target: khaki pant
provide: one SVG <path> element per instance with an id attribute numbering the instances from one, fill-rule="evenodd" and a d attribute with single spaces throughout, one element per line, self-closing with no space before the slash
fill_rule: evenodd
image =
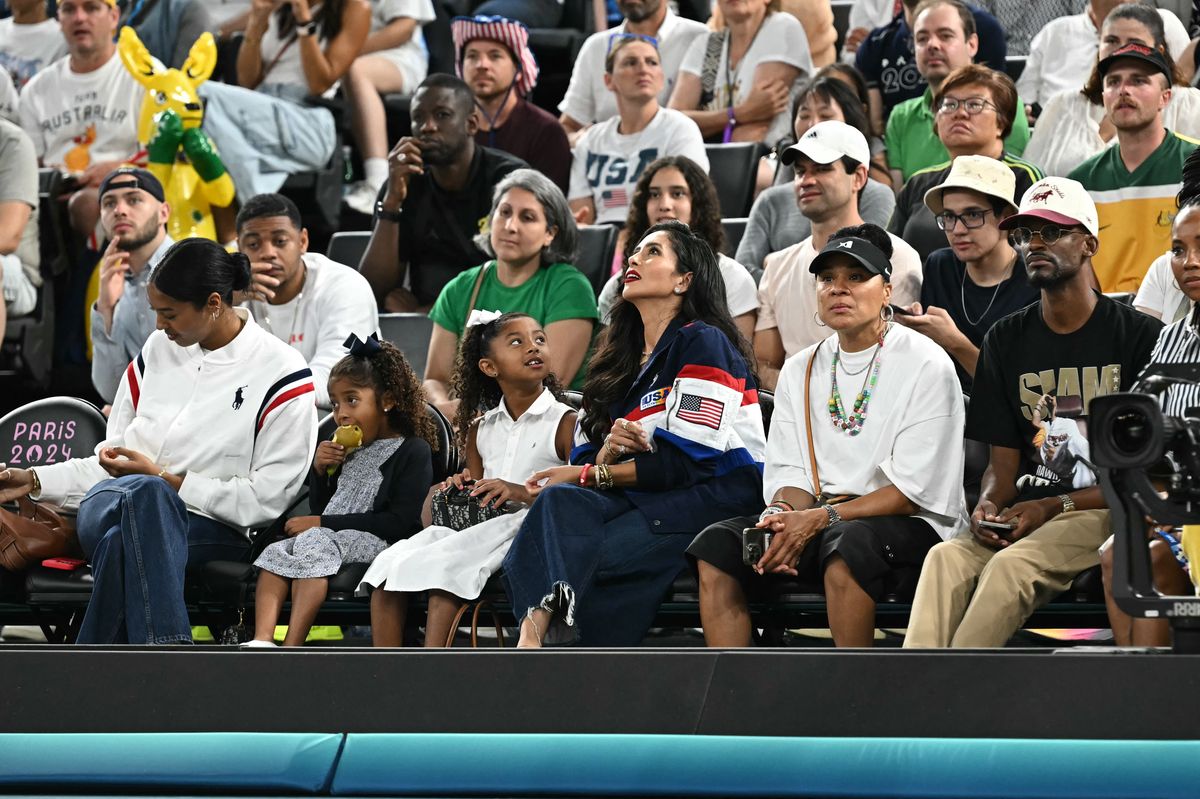
<path id="1" fill-rule="evenodd" d="M 1069 587 L 1077 574 L 1099 563 L 1098 549 L 1110 533 L 1110 519 L 1108 510 L 1088 510 L 1061 514 L 1018 542 L 998 551 L 978 543 L 969 532 L 933 547 L 924 562 L 911 613 L 904 647 L 1002 647 L 1018 631 L 1033 611 Z"/>

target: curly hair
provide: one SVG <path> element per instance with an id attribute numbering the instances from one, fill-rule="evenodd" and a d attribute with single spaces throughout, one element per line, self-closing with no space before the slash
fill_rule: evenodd
<path id="1" fill-rule="evenodd" d="M 1184 163 L 1181 174 L 1181 186 L 1176 198 L 1179 209 L 1200 206 L 1200 147 L 1193 150 Z"/>
<path id="2" fill-rule="evenodd" d="M 614 305 L 609 325 L 603 330 L 590 364 L 583 390 L 584 410 L 581 426 L 588 440 L 599 444 L 611 427 L 610 406 L 624 397 L 640 370 L 640 358 L 645 345 L 643 322 L 639 311 L 633 303 L 622 300 Z M 660 231 L 666 232 L 677 259 L 676 270 L 678 274 L 694 273 L 688 291 L 683 293 L 676 317 L 686 323 L 699 320 L 721 331 L 746 362 L 748 369 L 757 381 L 756 362 L 749 344 L 739 332 L 729 313 L 723 279 L 720 272 L 716 253 L 706 241 L 682 222 L 671 220 L 651 226 L 642 237 Z"/>
<path id="3" fill-rule="evenodd" d="M 378 398 L 389 391 L 397 402 L 386 416 L 390 428 L 406 436 L 423 438 L 435 452 L 439 446 L 436 426 L 428 411 L 422 384 L 399 348 L 387 341 L 380 341 L 381 351 L 370 356 L 346 355 L 331 368 L 329 379 L 345 379 L 355 386 L 374 389 Z"/>
<path id="4" fill-rule="evenodd" d="M 720 252 L 724 244 L 724 235 L 719 204 L 715 187 L 707 172 L 686 156 L 666 156 L 656 160 L 645 168 L 635 187 L 625 226 L 627 235 L 623 256 L 626 261 L 651 225 L 647 210 L 649 200 L 650 183 L 658 172 L 666 168 L 675 168 L 681 172 L 687 184 L 691 202 L 690 220 L 681 220 L 690 227 L 693 233 L 705 240 L 714 251 Z"/>
<path id="5" fill-rule="evenodd" d="M 498 380 L 480 371 L 478 364 L 481 359 L 491 357 L 491 347 L 493 342 L 510 322 L 523 318 L 533 318 L 528 314 L 520 312 L 509 312 L 488 323 L 475 325 L 464 330 L 451 384 L 452 394 L 460 399 L 453 425 L 456 431 L 458 445 L 465 450 L 468 432 L 472 423 L 486 412 L 498 406 L 503 396 Z M 563 400 L 564 391 L 556 376 L 551 373 L 542 382 L 558 400 Z"/>

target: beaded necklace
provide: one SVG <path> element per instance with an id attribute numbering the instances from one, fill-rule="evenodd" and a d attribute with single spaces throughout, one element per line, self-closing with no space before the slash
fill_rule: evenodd
<path id="1" fill-rule="evenodd" d="M 860 433 L 867 417 L 869 403 L 877 383 L 885 337 L 891 325 L 886 325 L 881 333 L 870 363 L 869 373 L 857 395 L 851 412 L 847 414 L 844 407 L 837 382 L 837 369 L 840 357 L 840 347 L 835 344 L 835 351 L 831 366 L 831 395 L 828 402 L 828 410 L 834 426 L 849 436 L 855 436 Z"/>

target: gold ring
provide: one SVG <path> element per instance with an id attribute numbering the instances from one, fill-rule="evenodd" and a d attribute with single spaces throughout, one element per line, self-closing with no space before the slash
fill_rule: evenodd
<path id="1" fill-rule="evenodd" d="M 629 426 L 628 420 L 623 419 L 622 422 L 622 429 L 628 432 Z"/>

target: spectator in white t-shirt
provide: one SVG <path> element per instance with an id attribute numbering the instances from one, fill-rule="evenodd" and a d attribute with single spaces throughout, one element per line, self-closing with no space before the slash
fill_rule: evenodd
<path id="1" fill-rule="evenodd" d="M 588 129 L 575 147 L 568 198 L 574 216 L 580 224 L 624 223 L 635 185 L 642 172 L 651 162 L 669 154 L 689 157 L 707 171 L 710 163 L 697 125 L 680 112 L 661 107 L 657 100 L 664 78 L 657 47 L 653 39 L 635 34 L 613 33 L 606 61 L 605 84 L 616 97 L 619 115 Z"/>
<path id="2" fill-rule="evenodd" d="M 20 96 L 19 111 L 21 125 L 32 140 L 41 165 L 59 168 L 73 178 L 80 189 L 69 202 L 72 228 L 85 236 L 93 231 L 100 216 L 96 189 L 107 174 L 138 152 L 137 119 L 144 92 L 117 57 L 114 41 L 119 14 L 114 0 L 62 0 L 58 6 L 58 18 L 70 54 L 40 71 L 25 86 Z"/>
<path id="3" fill-rule="evenodd" d="M 1132 302 L 1136 309 L 1169 325 L 1186 316 L 1191 309 L 1191 302 L 1180 288 L 1175 278 L 1171 265 L 1171 253 L 1167 252 L 1155 259 L 1150 266 Z"/>
<path id="4" fill-rule="evenodd" d="M 817 318 L 817 286 L 809 266 L 837 230 L 864 225 L 857 201 L 866 182 L 870 151 L 865 137 L 860 130 L 838 120 L 827 120 L 811 127 L 800 140 L 782 153 L 782 162 L 795 168 L 795 190 L 800 211 L 812 222 L 812 235 L 789 248 L 767 256 L 759 289 L 760 304 L 754 340 L 760 387 L 774 390 L 785 360 L 828 336 L 828 331 Z M 891 262 L 892 303 L 906 306 L 919 300 L 922 277 L 922 262 L 914 249 L 898 237 L 888 234 L 893 246 L 888 256 Z"/>
<path id="5" fill-rule="evenodd" d="M 343 91 L 352 111 L 351 130 L 363 161 L 364 179 L 353 185 L 346 196 L 351 209 L 370 214 L 378 190 L 388 177 L 387 153 L 388 149 L 386 116 L 381 95 L 393 93 L 412 94 L 426 76 L 428 69 L 428 54 L 421 27 L 435 19 L 435 12 L 431 0 L 377 0 L 372 6 L 371 30 L 359 55 L 350 66 L 343 83 Z"/>
<path id="6" fill-rule="evenodd" d="M 702 23 L 680 17 L 671 11 L 666 0 L 617 0 L 617 6 L 625 18 L 621 24 L 611 29 L 591 34 L 582 46 L 574 64 L 568 88 L 558 107 L 561 113 L 560 120 L 574 146 L 582 131 L 592 124 L 606 120 L 617 114 L 615 99 L 604 83 L 604 64 L 611 33 L 635 33 L 654 37 L 657 41 L 665 80 L 658 98 L 660 105 L 667 106 L 685 54 L 693 41 L 708 31 Z"/>
<path id="7" fill-rule="evenodd" d="M 39 271 L 38 222 L 38 180 L 33 147 L 27 135 L 16 125 L 0 119 L 0 284 L 3 290 L 3 299 L 0 303 L 0 340 L 4 335 L 7 318 L 28 314 L 35 309 L 42 278 Z"/>
<path id="8" fill-rule="evenodd" d="M 11 75 L 18 89 L 22 87 L 40 70 L 67 54 L 67 46 L 57 19 L 48 16 L 46 0 L 8 0 L 11 17 L 0 20 L 0 66 Z"/>
<path id="9" fill-rule="evenodd" d="M 704 135 L 718 141 L 756 141 L 772 145 L 790 132 L 792 101 L 801 78 L 811 76 L 814 70 L 805 31 L 794 16 L 776 11 L 777 0 L 717 0 L 727 27 L 694 40 L 685 56 L 669 106 L 683 111 L 695 121 Z M 711 74 L 711 85 L 704 77 Z"/>
<path id="10" fill-rule="evenodd" d="M 716 189 L 707 173 L 687 157 L 668 156 L 659 159 L 646 168 L 637 184 L 627 220 L 618 242 L 616 259 L 622 268 L 650 226 L 675 219 L 688 225 L 696 235 L 705 240 L 718 255 L 718 264 L 724 284 L 729 314 L 748 343 L 752 342 L 758 305 L 756 285 L 750 272 L 738 262 L 723 253 L 724 235 Z M 619 268 L 601 291 L 598 302 L 601 319 L 607 325 L 613 306 L 622 294 L 624 270 Z"/>

